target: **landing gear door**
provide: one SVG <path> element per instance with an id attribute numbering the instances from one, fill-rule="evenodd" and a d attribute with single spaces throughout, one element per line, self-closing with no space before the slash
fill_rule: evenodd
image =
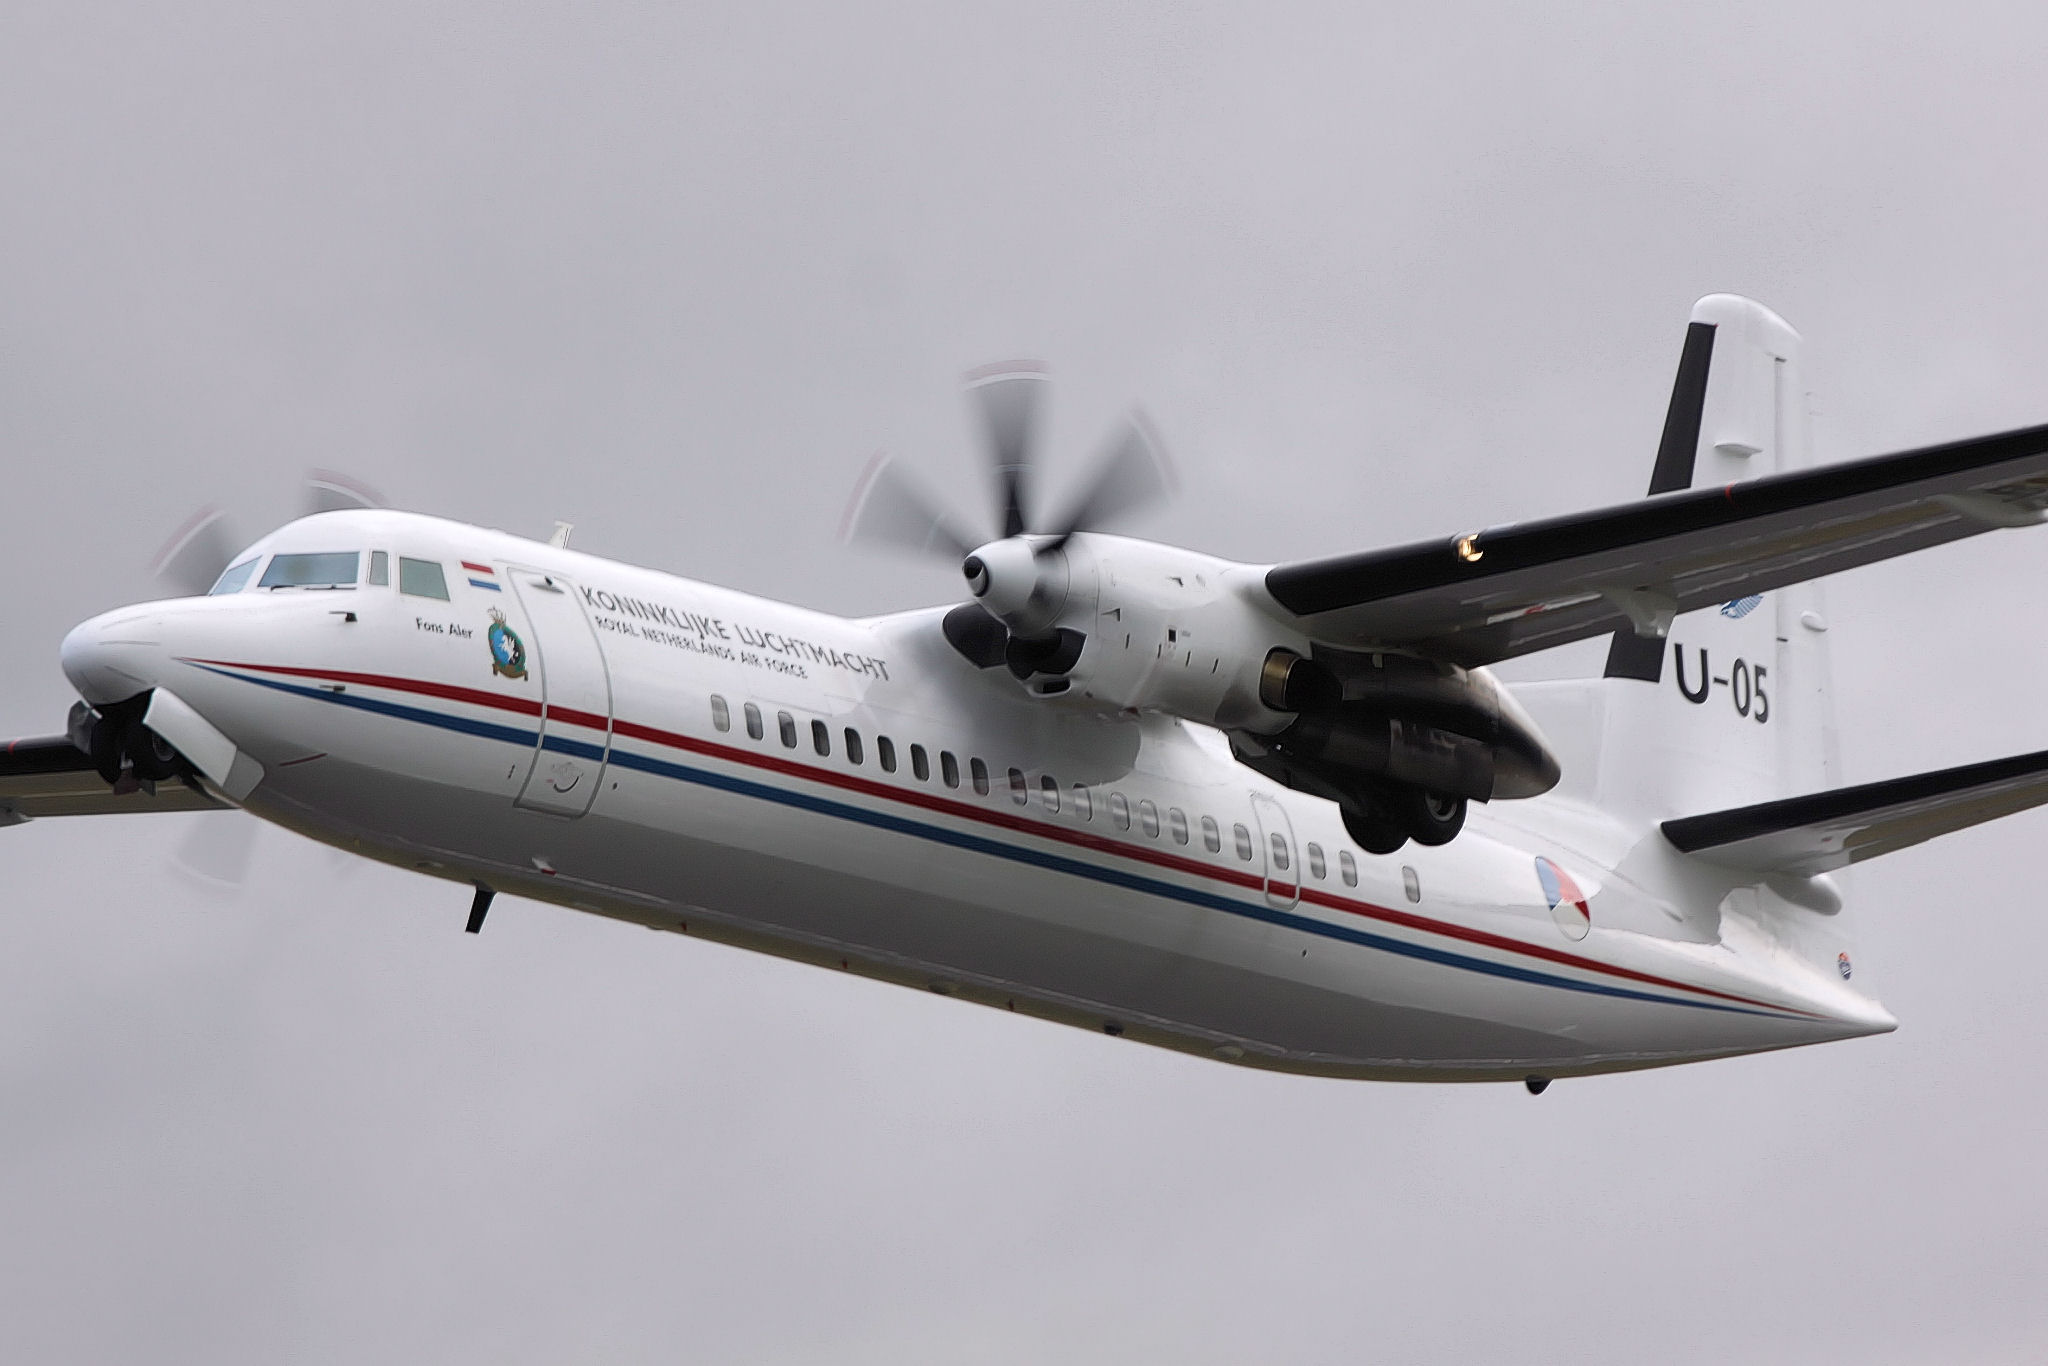
<path id="1" fill-rule="evenodd" d="M 1253 792 L 1252 799 L 1265 870 L 1265 896 L 1268 904 L 1276 908 L 1291 908 L 1299 903 L 1301 891 L 1300 861 L 1290 820 L 1281 804 L 1269 795 Z"/>
<path id="2" fill-rule="evenodd" d="M 527 618 L 530 641 L 501 640 L 502 623 L 492 629 L 493 660 L 500 671 L 521 667 L 540 680 L 543 705 L 540 742 L 523 788 L 515 800 L 518 805 L 572 818 L 587 812 L 603 780 L 609 752 L 612 706 L 609 672 L 599 643 L 572 584 L 561 577 L 513 566 L 507 574 Z"/>

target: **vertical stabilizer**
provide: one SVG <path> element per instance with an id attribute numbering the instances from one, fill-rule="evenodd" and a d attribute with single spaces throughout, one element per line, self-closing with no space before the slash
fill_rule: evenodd
<path id="1" fill-rule="evenodd" d="M 1677 616 L 1666 636 L 1625 630 L 1613 638 L 1606 663 L 1597 798 L 1607 808 L 1648 822 L 1754 803 L 1825 787 L 1835 771 L 1825 635 L 1827 625 L 1819 586 L 1803 584 Z M 1799 335 L 1775 313 L 1739 295 L 1710 295 L 1693 307 L 1648 494 L 1652 497 L 1691 488 L 1723 486 L 1809 464 L 1808 406 Z"/>

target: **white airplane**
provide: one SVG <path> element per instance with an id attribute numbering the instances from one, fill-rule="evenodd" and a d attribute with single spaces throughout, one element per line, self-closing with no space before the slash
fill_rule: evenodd
<path id="1" fill-rule="evenodd" d="M 1001 535 L 976 548 L 889 465 L 872 468 L 849 520 L 853 537 L 953 555 L 971 596 L 963 604 L 854 621 L 709 586 L 500 531 L 365 506 L 307 516 L 228 556 L 211 522 L 189 532 L 166 560 L 196 595 L 113 610 L 72 630 L 60 659 L 79 695 L 66 736 L 13 741 L 0 752 L 0 825 L 45 815 L 238 808 L 341 849 L 465 885 L 473 932 L 502 891 L 1245 1065 L 1354 1079 L 1525 1081 L 1665 1065 L 1890 1031 L 1895 1019 L 1856 986 L 1835 869 L 2048 800 L 2048 752 L 1855 787 L 1829 787 L 1836 768 L 1820 575 L 2048 516 L 2048 427 L 1810 469 L 1799 336 L 1760 304 L 1714 295 L 1695 306 L 1646 500 L 1326 560 L 1257 567 L 1091 530 L 1162 491 L 1143 426 L 1128 427 L 1072 515 L 1030 531 L 1025 493 L 1041 376 L 1013 369 L 974 382 L 1004 496 Z M 1508 687 L 1488 664 L 1601 634 L 1613 636 L 1603 677 Z"/>

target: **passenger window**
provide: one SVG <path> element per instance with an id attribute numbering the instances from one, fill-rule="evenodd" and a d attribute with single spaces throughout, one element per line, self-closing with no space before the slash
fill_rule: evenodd
<path id="1" fill-rule="evenodd" d="M 1290 854 L 1287 843 L 1282 835 L 1276 832 L 1269 835 L 1273 867 L 1278 871 L 1287 871 L 1291 864 Z"/>
<path id="2" fill-rule="evenodd" d="M 764 737 L 764 725 L 761 711 L 755 703 L 747 702 L 743 708 L 746 732 L 751 739 L 760 740 Z"/>
<path id="3" fill-rule="evenodd" d="M 910 752 L 913 776 L 920 782 L 929 780 L 930 772 L 928 756 L 922 745 L 913 743 Z"/>
<path id="4" fill-rule="evenodd" d="M 1048 774 L 1041 777 L 1041 799 L 1046 810 L 1053 815 L 1060 811 L 1061 804 L 1059 787 L 1056 780 Z"/>
<path id="5" fill-rule="evenodd" d="M 1311 875 L 1319 880 L 1326 878 L 1327 869 L 1324 852 L 1319 844 L 1310 841 L 1306 847 L 1308 866 Z"/>
<path id="6" fill-rule="evenodd" d="M 888 736 L 878 736 L 876 743 L 878 764 L 884 772 L 893 773 L 897 770 L 897 757 L 893 742 Z"/>
<path id="7" fill-rule="evenodd" d="M 402 594 L 448 601 L 449 597 L 444 571 L 440 563 L 401 556 L 399 562 L 399 589 Z"/>
<path id="8" fill-rule="evenodd" d="M 1027 805 L 1029 801 L 1028 783 L 1022 771 L 1014 766 L 1008 770 L 1008 780 L 1013 799 L 1017 805 Z"/>
<path id="9" fill-rule="evenodd" d="M 781 742 L 785 748 L 796 749 L 798 742 L 797 724 L 789 712 L 778 712 L 778 729 Z"/>
<path id="10" fill-rule="evenodd" d="M 814 720 L 811 724 L 812 741 L 815 753 L 821 757 L 830 756 L 830 738 L 829 727 L 821 720 Z"/>
<path id="11" fill-rule="evenodd" d="M 227 569 L 209 591 L 209 595 L 223 595 L 237 593 L 244 589 L 261 558 L 253 557 Z"/>
<path id="12" fill-rule="evenodd" d="M 1113 822 L 1118 830 L 1129 830 L 1131 822 L 1128 804 L 1122 793 L 1113 792 L 1110 797 L 1110 809 Z"/>
<path id="13" fill-rule="evenodd" d="M 1155 804 L 1149 799 L 1141 799 L 1139 806 L 1140 827 L 1147 837 L 1156 838 L 1160 832 L 1159 812 Z"/>
<path id="14" fill-rule="evenodd" d="M 1200 818 L 1203 846 L 1211 853 L 1221 852 L 1220 830 L 1217 823 L 1212 817 L 1205 815 Z"/>
<path id="15" fill-rule="evenodd" d="M 1411 866 L 1404 865 L 1402 869 L 1404 888 L 1407 899 L 1413 903 L 1419 903 L 1421 899 L 1421 892 L 1418 872 Z"/>
<path id="16" fill-rule="evenodd" d="M 1083 821 L 1092 819 L 1092 801 L 1089 791 L 1084 785 L 1075 784 L 1072 789 L 1072 803 L 1076 812 Z"/>
<path id="17" fill-rule="evenodd" d="M 1347 850 L 1339 850 L 1339 857 L 1340 875 L 1345 886 L 1354 887 L 1358 886 L 1358 871 L 1354 856 Z"/>
<path id="18" fill-rule="evenodd" d="M 726 700 L 721 696 L 714 694 L 711 698 L 711 712 L 714 728 L 720 732 L 730 731 L 731 721 L 729 709 Z"/>
<path id="19" fill-rule="evenodd" d="M 1168 809 L 1168 829 L 1175 843 L 1185 845 L 1189 843 L 1189 828 L 1185 815 L 1178 807 Z"/>
<path id="20" fill-rule="evenodd" d="M 1240 822 L 1233 825 L 1234 840 L 1238 856 L 1241 860 L 1248 861 L 1252 859 L 1254 850 L 1253 842 L 1246 826 Z"/>
<path id="21" fill-rule="evenodd" d="M 274 556 L 259 581 L 259 587 L 271 589 L 295 587 L 312 588 L 352 587 L 357 583 L 360 552 L 285 553 Z"/>
<path id="22" fill-rule="evenodd" d="M 845 753 L 849 763 L 856 766 L 861 765 L 864 761 L 864 748 L 861 736 L 856 729 L 849 727 L 844 730 Z"/>
<path id="23" fill-rule="evenodd" d="M 957 760 L 950 751 L 941 751 L 941 771 L 945 787 L 957 789 L 961 784 L 960 772 Z"/>
<path id="24" fill-rule="evenodd" d="M 986 796 L 991 792 L 991 782 L 986 764 L 979 757 L 970 758 L 970 769 L 974 791 L 979 795 Z"/>
<path id="25" fill-rule="evenodd" d="M 371 552 L 368 582 L 371 586 L 389 586 L 389 558 L 387 552 L 380 550 Z"/>

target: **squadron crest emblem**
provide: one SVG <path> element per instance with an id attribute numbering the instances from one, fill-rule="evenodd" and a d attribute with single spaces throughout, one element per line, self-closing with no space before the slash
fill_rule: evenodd
<path id="1" fill-rule="evenodd" d="M 507 625 L 505 615 L 500 609 L 494 607 L 489 610 L 493 622 L 486 633 L 492 657 L 494 674 L 513 679 L 523 679 L 527 676 L 525 647 L 517 633 Z"/>

